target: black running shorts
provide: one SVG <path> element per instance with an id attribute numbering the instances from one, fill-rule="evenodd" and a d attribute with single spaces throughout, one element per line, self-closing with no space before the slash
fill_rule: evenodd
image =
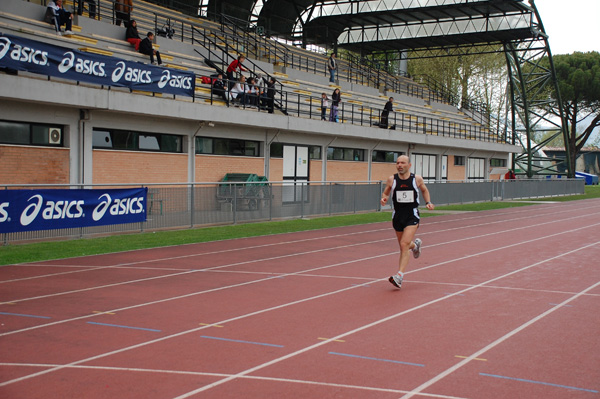
<path id="1" fill-rule="evenodd" d="M 396 231 L 401 232 L 403 231 L 405 227 L 418 225 L 420 221 L 420 216 L 419 212 L 417 208 L 410 208 L 405 210 L 395 211 L 393 217 L 393 227 Z"/>

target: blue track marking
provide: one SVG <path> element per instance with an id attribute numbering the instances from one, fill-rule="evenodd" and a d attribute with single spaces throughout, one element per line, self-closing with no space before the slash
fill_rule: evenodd
<path id="1" fill-rule="evenodd" d="M 161 330 L 146 328 L 128 326 L 111 324 L 104 323 L 90 322 L 86 322 L 89 324 L 105 326 L 116 327 L 130 329 L 142 330 L 146 331 L 157 332 L 161 332 Z"/>
<path id="2" fill-rule="evenodd" d="M 20 317 L 39 318 L 45 319 L 49 319 L 52 317 L 42 316 L 33 315 L 23 314 L 10 313 L 4 312 L 0 312 L 0 315 L 18 316 Z"/>
<path id="3" fill-rule="evenodd" d="M 218 340 L 233 342 L 250 344 L 257 345 L 282 348 L 285 346 L 281 345 L 280 345 L 265 343 L 256 342 L 240 340 L 230 339 L 218 337 L 208 336 L 201 336 L 201 338 L 211 339 Z"/>
<path id="4" fill-rule="evenodd" d="M 425 365 L 424 364 L 420 364 L 405 362 L 394 360 L 388 359 L 384 359 L 369 357 L 362 356 L 349 354 L 334 352 L 329 352 L 329 354 L 349 357 L 363 359 L 379 361 L 388 362 L 406 365 L 421 367 L 425 367 Z"/>
<path id="5" fill-rule="evenodd" d="M 537 384 L 556 387 L 568 389 L 588 392 L 595 393 L 599 393 L 599 391 L 595 390 L 588 389 L 569 386 L 551 383 L 531 380 L 511 377 L 496 375 L 484 373 L 479 373 L 480 375 L 490 377 L 517 381 Z"/>

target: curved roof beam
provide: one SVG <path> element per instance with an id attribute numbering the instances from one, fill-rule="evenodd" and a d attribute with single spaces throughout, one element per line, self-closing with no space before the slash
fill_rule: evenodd
<path id="1" fill-rule="evenodd" d="M 314 19 L 327 16 L 344 15 L 362 13 L 380 12 L 437 6 L 464 4 L 469 2 L 473 3 L 473 0 L 393 0 L 363 1 L 349 0 L 343 1 L 329 0 L 325 0 L 304 10 L 294 25 L 294 33 L 301 34 L 302 25 Z"/>
<path id="2" fill-rule="evenodd" d="M 345 29 L 338 38 L 339 44 L 348 44 L 377 41 L 378 42 L 404 40 L 408 43 L 410 39 L 421 39 L 437 37 L 444 37 L 451 44 L 451 35 L 477 35 L 486 33 L 499 38 L 500 31 L 523 30 L 529 31 L 532 26 L 531 15 L 518 14 L 514 15 L 491 16 L 487 17 L 483 16 L 476 18 L 471 17 L 444 21 L 431 21 L 403 24 L 396 24 L 388 26 L 368 26 L 356 28 L 352 27 Z M 407 44 L 407 48 L 412 47 Z"/>
<path id="3" fill-rule="evenodd" d="M 255 2 L 251 9 L 250 18 L 250 24 L 255 25 L 257 24 L 258 20 L 258 19 L 263 8 L 266 0 L 255 0 Z"/>

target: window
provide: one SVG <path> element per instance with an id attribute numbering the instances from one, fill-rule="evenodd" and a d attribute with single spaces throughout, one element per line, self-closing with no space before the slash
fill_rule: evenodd
<path id="1" fill-rule="evenodd" d="M 506 159 L 496 159 L 492 158 L 491 160 L 490 158 L 490 166 L 493 167 L 506 167 L 506 163 L 507 163 Z"/>
<path id="2" fill-rule="evenodd" d="M 411 154 L 411 161 L 413 174 L 414 173 L 422 176 L 425 182 L 435 182 L 436 178 L 436 155 L 420 154 Z"/>
<path id="3" fill-rule="evenodd" d="M 319 146 L 309 146 L 309 159 L 319 160 L 322 159 L 321 151 L 321 147 Z"/>
<path id="4" fill-rule="evenodd" d="M 34 145 L 51 146 L 63 146 L 63 127 L 61 126 L 22 122 L 0 121 L 0 143 L 9 144 Z"/>
<path id="5" fill-rule="evenodd" d="M 196 154 L 224 155 L 237 156 L 241 156 L 260 157 L 260 142 L 247 140 L 237 139 L 211 138 L 203 137 L 196 137 Z"/>
<path id="6" fill-rule="evenodd" d="M 378 162 L 395 163 L 397 159 L 399 156 L 404 154 L 403 152 L 399 152 L 385 151 L 375 150 L 372 154 L 372 161 L 374 162 Z"/>
<path id="7" fill-rule="evenodd" d="M 454 165 L 457 166 L 464 166 L 465 164 L 465 157 L 463 156 L 456 156 L 455 154 L 454 159 Z"/>
<path id="8" fill-rule="evenodd" d="M 272 142 L 270 146 L 270 157 L 275 158 L 283 158 L 283 143 L 276 142 Z"/>
<path id="9" fill-rule="evenodd" d="M 468 163 L 468 180 L 474 180 L 479 181 L 485 179 L 485 159 L 481 158 L 469 158 Z"/>
<path id="10" fill-rule="evenodd" d="M 106 149 L 140 151 L 173 152 L 178 153 L 182 153 L 182 136 L 167 134 L 138 132 L 125 130 L 109 129 L 94 129 L 93 133 L 92 142 L 93 148 Z"/>
<path id="11" fill-rule="evenodd" d="M 327 150 L 327 159 L 330 160 L 361 161 L 360 162 L 364 161 L 364 150 L 360 149 L 343 148 L 333 147 L 329 147 Z"/>

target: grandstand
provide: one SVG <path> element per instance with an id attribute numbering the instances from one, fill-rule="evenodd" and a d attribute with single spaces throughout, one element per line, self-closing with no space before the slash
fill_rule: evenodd
<path id="1" fill-rule="evenodd" d="M 175 30 L 172 38 L 156 36 L 156 47 L 161 53 L 165 69 L 195 74 L 195 89 L 192 97 L 92 83 L 24 71 L 5 70 L 0 76 L 0 184 L 83 184 L 215 182 L 222 180 L 227 173 L 243 172 L 266 176 L 269 181 L 381 181 L 394 172 L 393 162 L 398 154 L 411 154 L 416 172 L 431 180 L 461 180 L 490 178 L 490 171 L 508 166 L 509 153 L 520 152 L 520 148 L 511 144 L 511 139 L 489 129 L 485 116 L 458 108 L 449 97 L 407 77 L 390 76 L 352 60 L 341 60 L 336 84 L 329 83 L 325 64 L 328 56 L 277 42 L 238 28 L 233 21 L 225 18 L 219 23 L 203 18 L 195 18 L 142 0 L 134 0 L 132 18 L 137 21 L 140 35 L 168 26 Z M 3 34 L 92 54 L 148 64 L 148 57 L 136 52 L 125 39 L 125 27 L 115 25 L 111 1 L 100 1 L 97 20 L 75 15 L 73 35 L 57 35 L 52 25 L 43 22 L 46 1 L 4 0 L 0 4 L 0 30 Z M 275 113 L 269 114 L 264 110 L 230 106 L 212 95 L 209 85 L 202 83 L 201 77 L 215 75 L 239 54 L 246 54 L 248 75 L 275 76 L 279 82 Z M 337 86 L 343 92 L 339 124 L 320 121 L 320 97 L 323 92 L 329 96 Z M 390 115 L 390 124 L 395 129 L 380 129 L 379 124 L 380 113 L 388 97 L 395 97 L 395 112 Z"/>

